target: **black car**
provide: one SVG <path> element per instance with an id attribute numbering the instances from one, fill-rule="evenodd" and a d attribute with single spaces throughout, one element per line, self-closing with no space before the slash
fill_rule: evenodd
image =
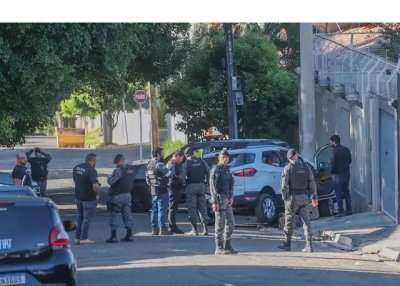
<path id="1" fill-rule="evenodd" d="M 38 197 L 31 187 L 27 186 L 0 186 L 0 197 L 16 197 L 14 196 L 21 197 L 33 197 L 37 198 Z"/>
<path id="2" fill-rule="evenodd" d="M 287 148 L 290 148 L 287 142 L 276 139 L 235 139 L 231 140 L 216 140 L 196 142 L 191 142 L 180 148 L 183 150 L 188 147 L 192 147 L 198 156 L 202 157 L 207 154 L 219 151 L 225 148 L 229 150 L 236 149 L 247 148 L 253 146 L 263 146 L 270 145 L 279 146 Z M 147 160 L 133 162 L 136 173 L 134 186 L 131 192 L 132 198 L 132 211 L 141 212 L 148 211 L 152 205 L 152 199 L 149 187 L 146 183 L 145 177 Z M 164 161 L 167 162 L 172 158 L 172 154 L 168 154 Z M 182 202 L 185 202 L 185 194 L 182 194 Z"/>
<path id="3" fill-rule="evenodd" d="M 45 198 L 13 197 L 0 197 L 0 219 L 1 223 L 0 232 L 0 286 L 7 285 L 27 285 L 31 286 L 42 285 L 76 285 L 76 280 L 77 268 L 76 261 L 70 247 L 70 241 L 66 230 L 72 230 L 72 223 L 68 221 L 62 222 L 56 205 L 49 199 Z"/>
<path id="4" fill-rule="evenodd" d="M 10 173 L 0 172 L 0 186 L 13 186 L 14 184 L 14 182 Z M 32 180 L 32 188 L 36 194 L 37 196 L 41 196 L 41 193 L 40 188 L 36 181 Z"/>

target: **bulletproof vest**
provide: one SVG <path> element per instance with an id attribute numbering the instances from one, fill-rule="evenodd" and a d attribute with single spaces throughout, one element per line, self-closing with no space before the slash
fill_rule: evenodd
<path id="1" fill-rule="evenodd" d="M 134 184 L 135 174 L 134 167 L 131 165 L 125 165 L 127 166 L 120 167 L 122 171 L 123 174 L 121 178 L 112 186 L 112 190 L 113 190 L 115 194 L 124 194 L 129 193 L 132 189 Z"/>
<path id="2" fill-rule="evenodd" d="M 149 179 L 150 185 L 150 186 L 156 193 L 158 189 L 162 189 L 167 188 L 168 182 L 168 178 L 166 177 L 160 172 L 156 170 L 156 166 L 158 162 L 157 160 L 153 159 L 148 163 L 147 167 L 146 174 Z"/>
<path id="3" fill-rule="evenodd" d="M 230 172 L 228 167 L 224 167 L 220 165 L 216 165 L 215 179 L 217 180 L 216 191 L 219 194 L 228 194 L 231 190 L 233 186 L 231 186 L 232 182 L 232 180 Z"/>
<path id="4" fill-rule="evenodd" d="M 183 187 L 183 185 L 181 181 L 178 177 L 181 171 L 181 169 L 183 164 L 181 163 L 179 164 L 175 164 L 174 168 L 175 170 L 175 171 L 174 175 L 169 178 L 168 187 L 174 189 L 179 189 Z"/>
<path id="5" fill-rule="evenodd" d="M 187 166 L 187 182 L 188 184 L 192 184 L 203 183 L 205 179 L 206 168 L 205 167 L 204 162 L 196 158 L 192 158 L 191 160 L 186 160 Z"/>
<path id="6" fill-rule="evenodd" d="M 295 164 L 291 164 L 289 170 L 289 180 L 290 192 L 294 194 L 307 194 L 308 180 L 309 175 L 307 166 L 304 163 L 300 162 L 296 162 Z"/>

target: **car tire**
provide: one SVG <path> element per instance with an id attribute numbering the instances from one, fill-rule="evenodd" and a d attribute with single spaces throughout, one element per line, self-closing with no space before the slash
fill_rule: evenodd
<path id="1" fill-rule="evenodd" d="M 278 209 L 275 197 L 269 194 L 261 194 L 258 200 L 258 201 L 257 205 L 255 209 L 255 214 L 257 218 L 257 221 L 261 223 L 273 224 L 276 222 L 278 214 Z"/>
<path id="2" fill-rule="evenodd" d="M 152 197 L 150 189 L 148 185 L 144 182 L 136 182 L 134 185 L 133 189 L 131 192 L 131 208 L 132 212 L 146 212 L 150 210 L 152 206 Z"/>
<path id="3" fill-rule="evenodd" d="M 333 200 L 331 199 L 327 199 L 319 202 L 318 209 L 320 217 L 328 217 L 333 215 Z"/>

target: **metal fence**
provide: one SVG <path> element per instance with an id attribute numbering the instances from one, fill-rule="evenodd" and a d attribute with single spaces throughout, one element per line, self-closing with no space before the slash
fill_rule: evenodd
<path id="1" fill-rule="evenodd" d="M 349 34 L 349 38 L 336 38 L 331 35 L 316 34 L 314 38 L 314 61 L 315 69 L 319 82 L 328 85 L 332 88 L 337 87 L 343 88 L 346 92 L 364 96 L 368 95 L 385 100 L 391 100 L 397 98 L 397 74 L 399 71 L 399 66 L 376 54 L 382 54 L 383 49 L 379 45 L 379 37 L 367 41 L 363 44 L 359 43 L 355 44 L 353 39 Z M 348 39 L 349 41 L 343 40 Z"/>

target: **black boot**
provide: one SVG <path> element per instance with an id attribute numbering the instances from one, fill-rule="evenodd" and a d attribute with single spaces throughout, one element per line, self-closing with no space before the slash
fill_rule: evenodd
<path id="1" fill-rule="evenodd" d="M 311 240 L 307 240 L 306 243 L 305 247 L 303 248 L 302 252 L 308 253 L 312 253 L 313 251 L 312 241 Z"/>
<path id="2" fill-rule="evenodd" d="M 285 241 L 276 247 L 278 247 L 280 249 L 287 251 L 291 251 L 291 241 L 287 239 L 285 239 Z"/>
<path id="3" fill-rule="evenodd" d="M 199 235 L 197 227 L 197 223 L 191 222 L 192 228 L 192 230 L 188 233 L 187 234 L 191 236 L 197 236 Z"/>
<path id="4" fill-rule="evenodd" d="M 231 241 L 229 240 L 228 239 L 225 243 L 224 252 L 224 254 L 238 254 L 238 252 L 234 249 L 233 248 L 231 245 Z"/>
<path id="5" fill-rule="evenodd" d="M 111 233 L 111 237 L 105 241 L 107 242 L 105 243 L 117 243 L 119 242 L 116 236 L 116 230 L 112 230 Z"/>
<path id="6" fill-rule="evenodd" d="M 225 254 L 223 246 L 223 242 L 221 241 L 217 241 L 216 239 L 216 246 L 215 255 L 221 255 Z"/>
<path id="7" fill-rule="evenodd" d="M 203 231 L 202 235 L 204 236 L 208 236 L 209 234 L 208 230 L 207 223 L 203 223 L 202 226 L 203 224 Z"/>
<path id="8" fill-rule="evenodd" d="M 132 242 L 133 240 L 132 229 L 126 228 L 127 230 L 127 232 L 125 237 L 120 240 L 123 242 Z"/>

